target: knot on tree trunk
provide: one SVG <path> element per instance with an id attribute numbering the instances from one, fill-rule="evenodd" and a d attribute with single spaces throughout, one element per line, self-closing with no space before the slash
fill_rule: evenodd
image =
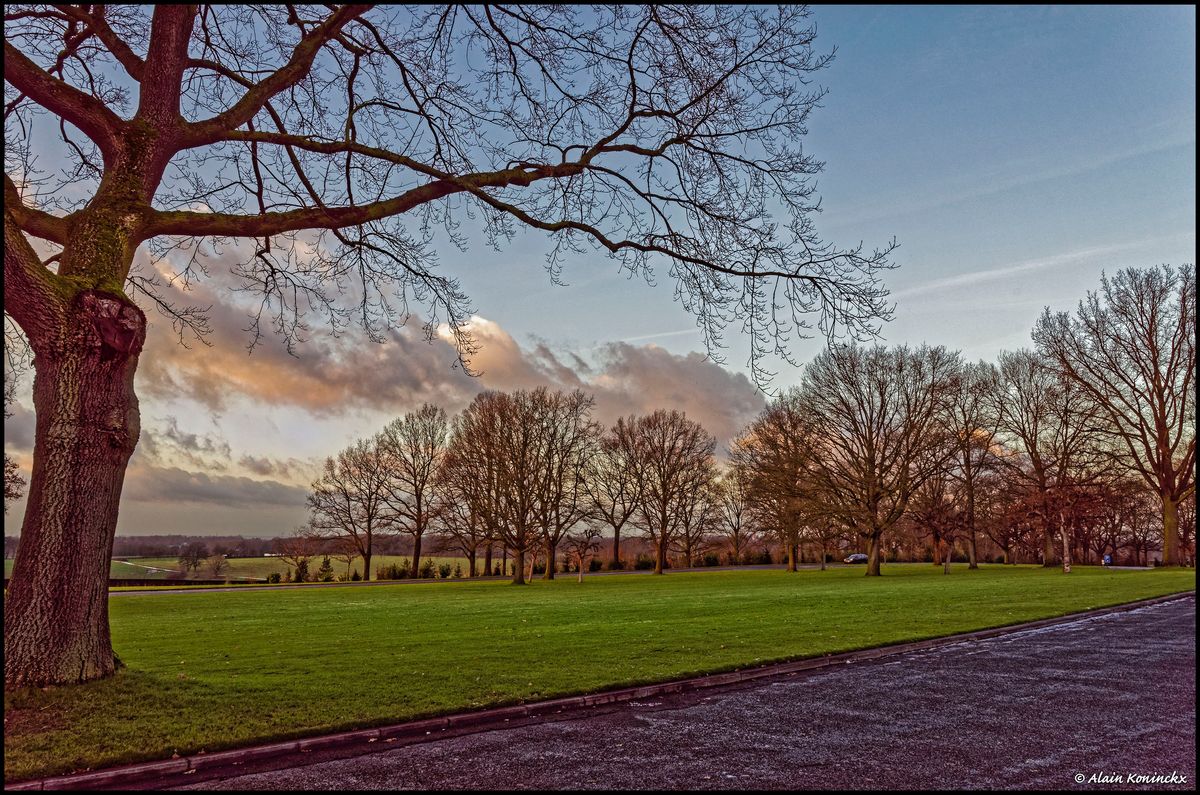
<path id="1" fill-rule="evenodd" d="M 76 311 L 89 321 L 84 327 L 90 326 L 89 342 L 91 347 L 98 347 L 101 360 L 118 359 L 122 360 L 139 355 L 145 340 L 146 320 L 144 313 L 134 304 L 122 296 L 87 289 L 74 298 Z"/>

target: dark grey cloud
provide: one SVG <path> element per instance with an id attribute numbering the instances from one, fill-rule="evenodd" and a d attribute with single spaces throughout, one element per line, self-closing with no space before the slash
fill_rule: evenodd
<path id="1" fill-rule="evenodd" d="M 307 492 L 304 488 L 288 485 L 277 481 L 183 470 L 177 467 L 163 467 L 131 463 L 127 473 L 122 497 L 123 501 L 159 503 L 201 503 L 240 508 L 304 507 Z"/>
<path id="2" fill-rule="evenodd" d="M 320 466 L 320 462 L 308 461 L 292 457 L 285 460 L 264 456 L 244 455 L 239 458 L 238 463 L 242 468 L 256 475 L 263 476 L 273 476 L 293 479 L 310 477 Z"/>

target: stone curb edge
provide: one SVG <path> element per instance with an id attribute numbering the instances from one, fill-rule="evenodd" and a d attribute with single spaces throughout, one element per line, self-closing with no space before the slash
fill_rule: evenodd
<path id="1" fill-rule="evenodd" d="M 1151 605 L 1195 597 L 1193 590 L 1030 622 L 905 643 L 695 677 L 687 679 L 432 718 L 376 728 L 335 733 L 327 735 L 143 763 L 4 785 L 4 791 L 152 787 L 157 782 L 185 783 L 177 777 L 195 772 L 228 768 L 232 774 L 243 764 L 292 755 L 360 746 L 362 754 L 382 750 L 383 746 L 369 747 L 375 743 L 411 744 L 440 738 L 445 733 L 461 734 L 487 730 L 515 721 L 526 722 L 561 713 L 657 696 L 731 685 L 764 678 L 786 675 L 969 641 L 978 640 L 1075 621 L 1081 618 L 1127 611 Z"/>

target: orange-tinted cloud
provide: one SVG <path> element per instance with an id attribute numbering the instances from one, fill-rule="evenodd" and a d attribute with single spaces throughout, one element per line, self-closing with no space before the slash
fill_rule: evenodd
<path id="1" fill-rule="evenodd" d="M 512 390 L 542 386 L 585 390 L 596 396 L 596 416 L 607 424 L 626 413 L 648 413 L 659 408 L 678 408 L 704 425 L 723 445 L 761 409 L 765 401 L 745 376 L 729 372 L 696 352 L 680 356 L 657 346 L 616 342 L 599 346 L 588 361 L 573 352 L 558 353 L 542 342 L 526 349 L 495 322 L 476 316 L 469 327 L 480 349 L 470 362 L 478 377 L 471 377 L 455 366 L 456 352 L 444 336 L 427 341 L 411 326 L 391 332 L 383 345 L 367 341 L 359 334 L 314 339 L 290 356 L 276 340 L 268 340 L 248 355 L 233 318 L 214 319 L 213 347 L 181 348 L 163 334 L 152 331 L 138 376 L 141 393 L 164 400 L 183 394 L 219 412 L 225 410 L 233 397 L 242 396 L 267 405 L 294 405 L 321 417 L 355 408 L 400 414 L 428 401 L 458 412 L 482 389 Z M 364 437 L 377 429 L 363 428 Z"/>

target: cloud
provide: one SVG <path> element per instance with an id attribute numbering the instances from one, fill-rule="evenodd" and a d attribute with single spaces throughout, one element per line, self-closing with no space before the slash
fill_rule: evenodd
<path id="1" fill-rule="evenodd" d="M 1125 243 L 1085 248 L 1052 256 L 1010 264 L 999 267 L 936 280 L 895 292 L 890 295 L 891 299 L 911 298 L 954 288 L 968 287 L 991 281 L 1000 280 L 1017 274 L 1054 268 L 1111 254 L 1138 248 L 1145 245 L 1178 238 L 1181 235 L 1173 235 L 1165 238 L 1151 238 Z"/>
<path id="2" fill-rule="evenodd" d="M 321 461 L 304 460 L 293 457 L 283 460 L 264 456 L 244 455 L 237 461 L 240 467 L 258 476 L 275 476 L 293 480 L 300 479 L 311 479 L 321 466 Z"/>
<path id="3" fill-rule="evenodd" d="M 122 496 L 123 501 L 158 503 L 200 503 L 242 508 L 303 507 L 306 496 L 306 489 L 272 480 L 261 480 L 238 476 L 218 475 L 184 470 L 177 467 L 163 467 L 132 463 L 128 469 Z"/>
<path id="4" fill-rule="evenodd" d="M 279 340 L 268 336 L 251 354 L 246 351 L 246 317 L 234 308 L 213 306 L 211 347 L 181 348 L 164 330 L 152 330 L 138 373 L 138 388 L 148 395 L 164 399 L 184 394 L 218 412 L 226 410 L 232 397 L 245 396 L 271 405 L 297 405 L 319 416 L 340 413 L 351 407 L 414 407 L 423 402 L 458 402 L 478 389 L 469 376 L 451 366 L 458 360 L 452 346 L 438 340 L 429 345 L 409 326 L 389 333 L 384 344 L 368 341 L 360 334 L 316 338 L 298 347 L 296 356 L 289 354 Z"/>
<path id="5" fill-rule="evenodd" d="M 427 340 L 416 321 L 387 333 L 383 343 L 369 341 L 361 331 L 351 329 L 337 336 L 313 333 L 290 354 L 280 340 L 267 333 L 251 354 L 247 350 L 249 317 L 241 298 L 217 278 L 183 291 L 167 285 L 164 296 L 175 305 L 211 306 L 209 346 L 182 347 L 168 324 L 153 316 L 137 377 L 139 393 L 166 402 L 183 395 L 219 414 L 230 409 L 235 400 L 249 400 L 268 407 L 294 406 L 318 418 L 333 418 L 354 410 L 370 413 L 401 414 L 430 401 L 453 413 L 461 410 L 483 389 L 509 390 L 535 388 L 583 389 L 596 395 L 598 420 L 610 422 L 620 415 L 676 407 L 706 426 L 724 444 L 765 405 L 763 398 L 744 375 L 730 373 L 698 353 L 675 355 L 653 344 L 635 345 L 626 340 L 601 345 L 588 355 L 557 348 L 544 339 L 521 344 L 495 321 L 475 315 L 467 327 L 479 346 L 469 365 L 479 376 L 474 378 L 457 365 L 457 354 L 446 326 Z M 182 432 L 170 417 L 161 435 L 180 449 L 213 457 L 212 440 Z M 287 466 L 248 455 L 237 463 L 251 474 L 287 477 Z M 671 331 L 635 340 L 683 333 Z M 182 453 L 177 461 L 195 463 Z"/>
<path id="6" fill-rule="evenodd" d="M 699 353 L 673 354 L 658 346 L 635 346 L 620 341 L 600 347 L 598 373 L 587 386 L 597 397 L 597 413 L 601 419 L 611 423 L 617 416 L 628 413 L 646 414 L 660 408 L 680 409 L 716 436 L 721 447 L 727 444 L 765 405 L 764 397 L 743 374 L 729 372 Z"/>
<path id="7" fill-rule="evenodd" d="M 4 444 L 6 448 L 21 452 L 31 452 L 33 448 L 35 435 L 35 416 L 34 412 L 15 400 L 6 408 L 11 414 L 4 420 Z"/>
<path id="8" fill-rule="evenodd" d="M 692 335 L 700 335 L 700 329 L 693 327 L 692 328 L 670 331 L 661 332 L 624 338 L 619 341 L 628 343 L 669 337 Z"/>
<path id="9" fill-rule="evenodd" d="M 153 330 L 138 376 L 140 391 L 161 400 L 184 394 L 218 413 L 228 409 L 233 398 L 243 397 L 268 406 L 294 405 L 318 417 L 339 415 L 353 409 L 399 414 L 430 401 L 456 413 L 483 389 L 511 390 L 535 388 L 582 389 L 596 395 L 598 419 L 607 423 L 624 414 L 676 407 L 701 423 L 724 444 L 762 408 L 765 400 L 744 375 L 731 373 L 696 352 L 678 356 L 652 344 L 640 345 L 618 342 L 601 345 L 588 358 L 572 351 L 559 351 L 543 340 L 524 347 L 494 321 L 476 316 L 468 326 L 480 349 L 470 362 L 476 378 L 453 366 L 457 358 L 446 329 L 429 341 L 409 326 L 392 331 L 384 344 L 369 342 L 361 333 L 315 339 L 290 356 L 276 340 L 268 340 L 248 356 L 230 308 L 215 310 L 212 346 L 182 349 L 160 330 Z M 255 474 L 285 476 L 280 464 L 245 456 L 238 463 Z M 171 440 L 182 440 L 185 435 L 172 424 L 166 429 Z M 204 446 L 203 437 L 191 441 Z"/>

